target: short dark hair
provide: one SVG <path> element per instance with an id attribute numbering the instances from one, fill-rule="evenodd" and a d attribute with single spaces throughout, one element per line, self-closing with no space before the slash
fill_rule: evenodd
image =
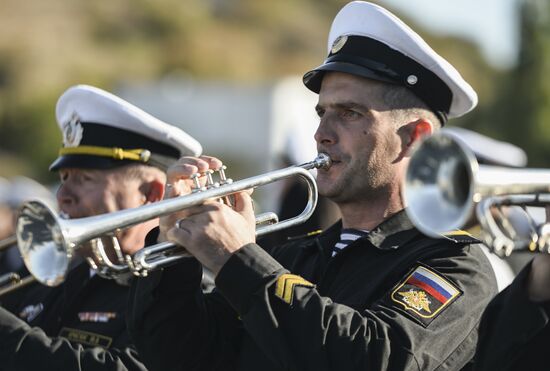
<path id="1" fill-rule="evenodd" d="M 382 98 L 391 110 L 397 122 L 402 122 L 411 117 L 412 116 L 422 117 L 428 119 L 433 123 L 436 130 L 441 128 L 442 124 L 438 116 L 419 98 L 415 94 L 405 87 L 391 84 L 384 84 L 382 91 Z"/>

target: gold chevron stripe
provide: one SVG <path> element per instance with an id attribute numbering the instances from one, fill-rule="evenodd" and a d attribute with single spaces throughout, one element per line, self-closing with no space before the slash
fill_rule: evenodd
<path id="1" fill-rule="evenodd" d="M 305 281 L 306 282 L 308 282 L 299 277 L 297 278 L 290 278 L 285 281 L 284 286 L 284 291 L 282 299 L 286 302 L 290 304 L 292 302 L 293 296 L 293 292 L 294 286 L 300 284 Z"/>
<path id="2" fill-rule="evenodd" d="M 290 305 L 292 303 L 294 288 L 297 285 L 308 287 L 315 287 L 312 283 L 299 276 L 291 274 L 283 274 L 277 279 L 275 291 L 275 295 L 277 296 Z"/>

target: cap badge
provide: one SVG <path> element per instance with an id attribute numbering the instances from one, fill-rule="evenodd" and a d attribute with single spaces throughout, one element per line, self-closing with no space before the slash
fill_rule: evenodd
<path id="1" fill-rule="evenodd" d="M 342 48 L 346 43 L 348 39 L 348 36 L 344 35 L 345 36 L 340 36 L 335 39 L 332 46 L 331 50 L 331 54 L 334 54 L 341 50 Z"/>
<path id="2" fill-rule="evenodd" d="M 63 135 L 64 137 L 63 142 L 65 147 L 77 147 L 80 143 L 82 139 L 83 133 L 83 128 L 80 122 L 80 120 L 77 114 L 73 113 L 70 120 L 64 124 L 63 131 Z"/>

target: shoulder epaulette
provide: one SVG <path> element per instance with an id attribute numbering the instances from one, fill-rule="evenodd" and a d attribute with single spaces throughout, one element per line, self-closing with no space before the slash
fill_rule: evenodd
<path id="1" fill-rule="evenodd" d="M 296 236 L 292 236 L 287 238 L 287 241 L 291 241 L 308 238 L 319 235 L 320 234 L 324 231 L 321 230 L 317 230 L 309 232 L 306 234 Z"/>
<path id="2" fill-rule="evenodd" d="M 478 243 L 482 243 L 482 241 L 478 239 L 469 233 L 465 231 L 461 230 L 454 230 L 456 231 L 451 231 L 443 233 L 442 234 L 443 237 L 447 239 L 451 240 L 457 243 L 472 243 L 476 244 Z"/>

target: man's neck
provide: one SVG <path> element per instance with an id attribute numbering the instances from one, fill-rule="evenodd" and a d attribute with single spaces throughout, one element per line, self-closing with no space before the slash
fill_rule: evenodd
<path id="1" fill-rule="evenodd" d="M 380 197 L 373 199 L 363 199 L 348 203 L 338 205 L 342 216 L 342 222 L 343 228 L 351 228 L 365 230 L 372 230 L 385 220 L 403 209 L 404 206 L 399 192 L 395 192 L 388 197 Z"/>

